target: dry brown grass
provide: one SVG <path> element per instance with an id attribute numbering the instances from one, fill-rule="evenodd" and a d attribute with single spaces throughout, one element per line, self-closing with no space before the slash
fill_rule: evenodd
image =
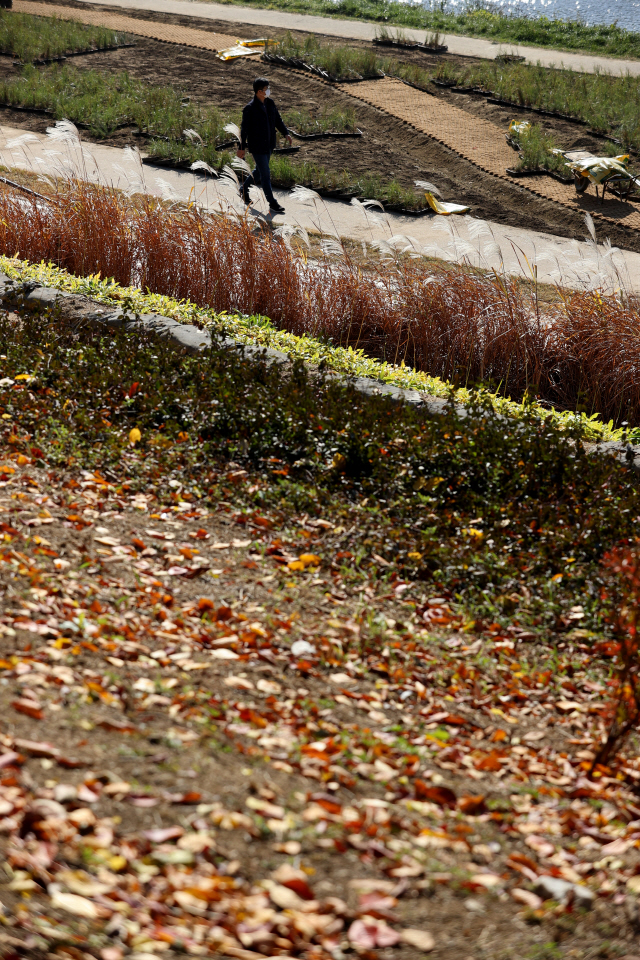
<path id="1" fill-rule="evenodd" d="M 506 277 L 408 258 L 370 263 L 367 271 L 346 250 L 343 258 L 306 260 L 278 238 L 255 230 L 253 222 L 220 215 L 206 215 L 194 208 L 169 210 L 162 202 L 150 197 L 131 199 L 116 190 L 83 184 L 66 184 L 50 204 L 4 189 L 0 191 L 0 251 L 10 256 L 16 252 L 32 261 L 51 261 L 78 275 L 93 273 L 215 309 L 265 315 L 277 325 L 293 333 L 321 337 L 337 345 L 361 347 L 370 355 L 392 362 L 404 363 L 459 384 L 486 384 L 517 400 L 529 393 L 560 408 L 598 411 L 603 417 L 640 423 L 640 311 L 634 302 L 590 293 L 561 294 L 556 303 L 545 303 L 542 314 L 533 288 Z"/>

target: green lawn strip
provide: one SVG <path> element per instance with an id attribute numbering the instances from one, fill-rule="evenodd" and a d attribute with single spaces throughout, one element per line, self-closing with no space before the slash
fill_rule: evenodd
<path id="1" fill-rule="evenodd" d="M 337 19 L 351 19 L 439 32 L 483 38 L 508 44 L 523 44 L 563 51 L 582 51 L 618 58 L 640 58 L 640 32 L 626 30 L 616 25 L 588 25 L 578 20 L 568 20 L 520 16 L 469 7 L 459 12 L 449 12 L 439 9 L 427 9 L 423 5 L 379 0 L 269 0 L 224 0 L 228 3 L 262 9 L 277 9 Z"/>
<path id="2" fill-rule="evenodd" d="M 354 389 L 295 365 L 289 376 L 217 345 L 195 357 L 187 357 L 166 341 L 120 331 L 101 335 L 45 313 L 0 315 L 0 442 L 6 450 L 33 458 L 35 466 L 99 471 L 102 476 L 126 469 L 128 489 L 145 491 L 156 485 L 167 495 L 178 478 L 184 500 L 235 496 L 227 462 L 240 463 L 256 481 L 245 489 L 249 508 L 262 516 L 271 509 L 319 519 L 342 512 L 342 529 L 350 529 L 348 553 L 338 554 L 354 583 L 373 572 L 392 589 L 399 581 L 428 581 L 437 592 L 444 588 L 458 608 L 490 624 L 500 619 L 521 624 L 552 640 L 575 625 L 574 606 L 579 601 L 581 636 L 606 627 L 607 602 L 602 557 L 612 546 L 636 535 L 640 504 L 636 474 L 609 457 L 586 456 L 574 430 L 565 434 L 525 412 L 520 420 L 506 424 L 477 396 L 462 420 L 448 404 L 441 416 L 357 393 Z"/>
<path id="3" fill-rule="evenodd" d="M 351 376 L 368 377 L 402 388 L 416 390 L 433 397 L 453 399 L 455 403 L 468 404 L 480 396 L 497 412 L 517 420 L 530 417 L 552 424 L 559 432 L 578 433 L 586 442 L 621 440 L 623 429 L 614 430 L 613 421 L 605 424 L 598 416 L 546 408 L 534 402 L 517 403 L 487 390 L 475 391 L 460 387 L 403 365 L 395 365 L 371 358 L 362 351 L 332 345 L 311 337 L 299 336 L 276 328 L 268 318 L 259 316 L 246 317 L 203 309 L 187 301 L 181 301 L 133 288 L 124 288 L 112 280 L 95 276 L 77 277 L 51 264 L 33 264 L 13 258 L 0 257 L 0 270 L 17 280 L 34 280 L 57 289 L 84 294 L 111 305 L 126 304 L 132 311 L 157 313 L 183 322 L 196 323 L 212 330 L 223 330 L 241 342 L 280 350 L 306 363 Z"/>
<path id="4" fill-rule="evenodd" d="M 84 51 L 101 50 L 127 42 L 131 42 L 129 37 L 104 27 L 85 25 L 72 21 L 41 17 L 16 12 L 0 11 L 0 53 L 14 55 L 25 63 L 43 59 L 50 59 Z"/>

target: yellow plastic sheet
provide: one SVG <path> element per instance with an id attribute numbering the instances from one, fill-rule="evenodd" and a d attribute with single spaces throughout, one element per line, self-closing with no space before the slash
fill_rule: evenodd
<path id="1" fill-rule="evenodd" d="M 238 43 L 237 45 L 218 52 L 217 57 L 223 61 L 227 61 L 244 57 L 249 57 L 258 55 L 263 51 L 263 47 L 248 47 L 245 45 Z"/>
<path id="2" fill-rule="evenodd" d="M 257 38 L 259 39 L 247 40 L 237 40 L 238 44 L 250 48 L 263 47 L 271 43 L 275 43 L 278 41 L 271 40 L 267 38 Z"/>
<path id="3" fill-rule="evenodd" d="M 470 207 L 457 204 L 438 201 L 431 192 L 426 192 L 425 196 L 429 205 L 434 212 L 440 215 L 448 216 L 454 214 L 461 214 L 469 211 Z"/>
<path id="4" fill-rule="evenodd" d="M 515 120 L 511 120 L 509 127 L 509 134 L 512 136 L 516 136 L 525 134 L 529 132 L 531 128 L 531 123 L 527 121 L 518 122 Z"/>
<path id="5" fill-rule="evenodd" d="M 629 160 L 629 155 L 621 155 L 613 158 L 593 157 L 583 161 L 579 161 L 569 164 L 570 168 L 574 174 L 588 177 L 591 182 L 600 185 L 613 175 L 629 180 L 633 177 L 626 168 Z"/>

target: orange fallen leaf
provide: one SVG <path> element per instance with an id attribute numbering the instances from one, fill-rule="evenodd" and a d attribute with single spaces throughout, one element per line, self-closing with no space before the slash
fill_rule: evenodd
<path id="1" fill-rule="evenodd" d="M 40 720 L 44 719 L 44 712 L 40 703 L 39 702 L 26 699 L 19 699 L 11 702 L 11 706 L 18 712 L 28 716 L 33 719 Z"/>
<path id="2" fill-rule="evenodd" d="M 458 801 L 458 806 L 462 813 L 469 816 L 479 816 L 487 811 L 484 795 L 479 795 L 477 796 L 469 796 L 461 797 Z"/>
<path id="3" fill-rule="evenodd" d="M 455 793 L 449 788 L 441 786 L 431 786 L 419 779 L 415 779 L 414 786 L 416 799 L 423 801 L 428 801 L 443 807 L 454 809 L 457 804 L 457 799 Z"/>

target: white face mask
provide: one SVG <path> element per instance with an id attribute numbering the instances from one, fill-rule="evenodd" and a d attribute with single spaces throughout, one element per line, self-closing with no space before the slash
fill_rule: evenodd
<path id="1" fill-rule="evenodd" d="M 265 93 L 265 97 L 269 97 L 271 96 L 271 92 L 270 87 L 267 87 Z"/>

